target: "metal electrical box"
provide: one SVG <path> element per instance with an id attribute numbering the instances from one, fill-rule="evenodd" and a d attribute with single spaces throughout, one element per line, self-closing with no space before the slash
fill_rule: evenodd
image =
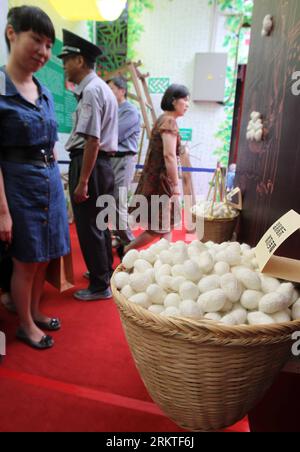
<path id="1" fill-rule="evenodd" d="M 227 65 L 227 53 L 197 53 L 195 57 L 195 63 L 194 80 L 192 96 L 192 101 L 224 102 Z"/>

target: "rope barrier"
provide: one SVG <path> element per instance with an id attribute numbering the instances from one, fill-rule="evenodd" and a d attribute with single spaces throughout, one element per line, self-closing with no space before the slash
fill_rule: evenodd
<path id="1" fill-rule="evenodd" d="M 215 169 L 203 168 L 187 167 L 183 167 L 181 168 L 182 172 L 191 173 L 214 173 L 215 171 Z M 67 165 L 71 164 L 70 163 L 70 161 L 65 161 L 61 160 L 63 161 L 58 161 L 58 164 Z M 141 171 L 144 167 L 144 165 L 136 165 L 136 169 L 141 169 Z"/>

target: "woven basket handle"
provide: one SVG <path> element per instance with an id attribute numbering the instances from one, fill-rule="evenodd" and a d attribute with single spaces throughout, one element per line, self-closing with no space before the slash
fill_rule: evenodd
<path id="1" fill-rule="evenodd" d="M 238 210 L 242 210 L 242 196 L 240 188 L 237 187 L 234 189 L 226 195 L 227 200 L 227 204 Z M 237 195 L 238 195 L 238 203 L 236 203 L 232 202 L 232 198 Z"/>

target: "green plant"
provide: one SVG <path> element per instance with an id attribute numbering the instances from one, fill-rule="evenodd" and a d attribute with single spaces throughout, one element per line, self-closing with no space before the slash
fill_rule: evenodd
<path id="1" fill-rule="evenodd" d="M 241 27 L 246 25 L 250 26 L 252 22 L 253 0 L 217 0 L 217 6 L 221 12 L 225 13 L 227 17 L 226 21 L 226 25 L 228 32 L 223 43 L 223 47 L 228 50 L 228 63 L 226 83 L 225 98 L 226 102 L 225 109 L 226 116 L 225 121 L 221 123 L 215 137 L 221 141 L 221 145 L 214 152 L 218 159 L 224 166 L 228 165 L 229 154 L 231 141 L 232 127 L 234 110 L 236 81 L 237 61 L 237 55 L 239 43 L 243 35 Z M 213 0 L 209 0 L 209 4 L 213 5 Z"/>
<path id="2" fill-rule="evenodd" d="M 140 39 L 141 35 L 144 31 L 144 26 L 140 23 L 140 19 L 144 10 L 149 8 L 151 11 L 154 7 L 153 0 L 128 0 L 128 52 L 127 56 L 129 60 L 133 60 L 136 56 L 135 45 Z"/>
<path id="3" fill-rule="evenodd" d="M 112 22 L 97 22 L 96 33 L 97 44 L 102 48 L 102 54 L 98 60 L 98 64 L 97 71 L 101 77 L 108 73 L 117 70 L 125 64 L 127 57 L 128 14 L 127 7 L 118 19 Z"/>

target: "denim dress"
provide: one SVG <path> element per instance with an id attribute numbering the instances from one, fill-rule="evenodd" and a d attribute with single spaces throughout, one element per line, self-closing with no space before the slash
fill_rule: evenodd
<path id="1" fill-rule="evenodd" d="M 5 193 L 13 223 L 11 255 L 22 262 L 46 262 L 70 253 L 70 244 L 66 205 L 59 169 L 56 162 L 50 163 L 44 167 L 33 164 L 35 162 L 19 163 L 5 160 L 1 154 L 1 150 L 13 154 L 14 148 L 30 149 L 35 148 L 53 150 L 54 144 L 58 139 L 53 100 L 50 92 L 35 79 L 40 95 L 35 106 L 22 97 L 3 68 L 0 68 L 0 165 L 4 179 Z"/>

